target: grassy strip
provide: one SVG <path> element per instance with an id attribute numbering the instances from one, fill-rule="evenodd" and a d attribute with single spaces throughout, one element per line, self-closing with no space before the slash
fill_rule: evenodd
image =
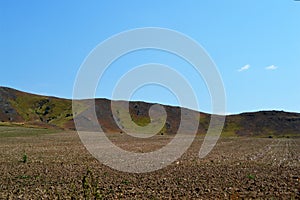
<path id="1" fill-rule="evenodd" d="M 0 125 L 0 138 L 7 137 L 21 137 L 32 136 L 36 136 L 46 134 L 56 133 L 60 131 L 61 130 L 47 129 L 35 128 L 31 128 L 16 126 L 6 126 Z"/>

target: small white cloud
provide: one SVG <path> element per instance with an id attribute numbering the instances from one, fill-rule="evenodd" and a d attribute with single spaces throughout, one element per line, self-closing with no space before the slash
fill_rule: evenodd
<path id="1" fill-rule="evenodd" d="M 264 69 L 269 70 L 275 70 L 279 67 L 272 65 L 270 66 L 268 66 Z"/>
<path id="2" fill-rule="evenodd" d="M 250 68 L 250 65 L 248 64 L 242 67 L 237 71 L 241 72 L 247 70 Z"/>

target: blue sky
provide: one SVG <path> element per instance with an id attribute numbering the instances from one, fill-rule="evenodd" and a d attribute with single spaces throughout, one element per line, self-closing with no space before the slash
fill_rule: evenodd
<path id="1" fill-rule="evenodd" d="M 282 1 L 266 0 L 241 1 L 237 0 L 215 1 L 123 1 L 0 1 L 0 85 L 40 94 L 71 98 L 76 75 L 83 61 L 92 49 L 107 38 L 120 32 L 135 28 L 150 27 L 160 27 L 176 30 L 191 37 L 204 47 L 216 64 L 223 80 L 227 98 L 227 113 L 236 113 L 261 110 L 282 110 L 296 112 L 300 112 L 300 88 L 299 84 L 300 66 L 300 2 L 289 0 Z M 109 97 L 114 84 L 123 73 L 140 64 L 154 62 L 172 65 L 177 70 L 181 72 L 194 84 L 200 104 L 200 109 L 207 112 L 211 110 L 210 96 L 201 77 L 196 82 L 192 71 L 185 70 L 189 67 L 181 60 L 169 54 L 150 50 L 130 54 L 114 63 L 107 75 L 102 81 L 97 92 L 97 97 Z M 134 94 L 133 99 L 166 103 L 176 105 L 176 99 L 169 91 L 154 85 L 150 85 L 141 89 Z"/>

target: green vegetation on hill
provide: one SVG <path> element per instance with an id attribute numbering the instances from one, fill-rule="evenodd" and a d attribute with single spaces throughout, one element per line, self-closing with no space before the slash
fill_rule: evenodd
<path id="1" fill-rule="evenodd" d="M 51 97 L 37 96 L 24 93 L 20 93 L 16 95 L 18 97 L 14 100 L 10 100 L 11 104 L 22 117 L 26 122 L 33 121 L 44 122 L 48 124 L 57 126 L 58 127 L 63 127 L 64 123 L 72 119 L 72 105 L 70 100 L 60 99 Z"/>

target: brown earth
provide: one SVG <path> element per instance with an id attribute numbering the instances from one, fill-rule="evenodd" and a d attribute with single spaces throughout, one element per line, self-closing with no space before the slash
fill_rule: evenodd
<path id="1" fill-rule="evenodd" d="M 177 161 L 162 170 L 144 174 L 130 174 L 114 170 L 100 163 L 88 153 L 75 132 L 69 132 L 12 137 L 3 135 L 4 131 L 9 132 L 10 128 L 4 129 L 0 133 L 0 199 L 246 199 L 300 199 L 300 139 L 294 138 L 268 138 L 244 137 L 234 138 L 228 137 L 220 139 L 211 153 L 203 159 L 198 158 L 199 149 L 203 140 L 203 136 L 197 136 L 194 142 L 187 152 Z M 155 136 L 155 140 L 133 140 L 129 141 L 125 134 L 110 134 L 109 137 L 119 146 L 125 149 L 141 152 L 145 152 L 159 147 L 171 139 L 171 135 Z M 27 158 L 23 160 L 26 153 Z"/>

